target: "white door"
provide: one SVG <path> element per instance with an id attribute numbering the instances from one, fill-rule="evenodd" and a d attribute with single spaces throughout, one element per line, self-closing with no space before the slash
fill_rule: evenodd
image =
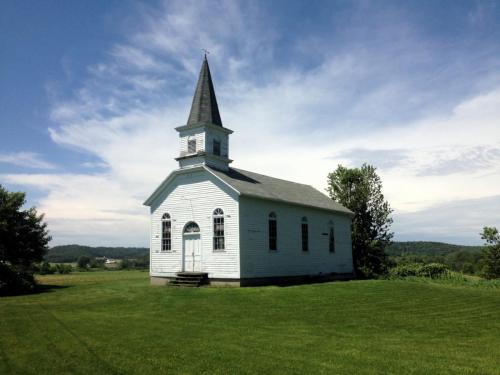
<path id="1" fill-rule="evenodd" d="M 186 234 L 183 236 L 184 240 L 184 272 L 201 272 L 201 247 L 200 234 Z"/>

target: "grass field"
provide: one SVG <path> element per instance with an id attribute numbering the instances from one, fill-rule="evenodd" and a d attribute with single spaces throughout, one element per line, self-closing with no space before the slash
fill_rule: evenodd
<path id="1" fill-rule="evenodd" d="M 357 281 L 286 287 L 180 289 L 148 286 L 148 273 L 135 271 L 79 273 L 39 277 L 42 284 L 57 286 L 41 294 L 0 298 L 0 374 L 162 374 L 169 373 L 192 374 L 237 374 L 295 373 L 300 374 L 332 373 L 349 374 L 500 374 L 500 289 L 465 287 L 406 281 Z"/>

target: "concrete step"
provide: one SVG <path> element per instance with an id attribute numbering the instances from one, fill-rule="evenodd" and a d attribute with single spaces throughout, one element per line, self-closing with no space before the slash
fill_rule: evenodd
<path id="1" fill-rule="evenodd" d="M 174 280 L 170 282 L 170 285 L 174 286 L 178 286 L 182 287 L 186 286 L 187 287 L 198 287 L 204 284 L 205 283 L 195 282 L 186 282 Z"/>
<path id="2" fill-rule="evenodd" d="M 180 287 L 197 287 L 208 284 L 208 274 L 201 272 L 180 272 L 176 274 L 176 278 L 170 282 L 170 285 Z"/>

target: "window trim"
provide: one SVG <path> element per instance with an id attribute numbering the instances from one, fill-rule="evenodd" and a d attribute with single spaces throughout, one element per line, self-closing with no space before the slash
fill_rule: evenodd
<path id="1" fill-rule="evenodd" d="M 212 247 L 214 252 L 223 252 L 226 250 L 225 231 L 225 220 L 224 211 L 220 208 L 215 208 L 212 214 Z"/>
<path id="2" fill-rule="evenodd" d="M 162 215 L 161 222 L 161 239 L 160 246 L 161 252 L 171 252 L 173 251 L 172 246 L 172 222 L 170 214 L 167 212 Z M 164 238 L 166 233 L 168 233 L 168 238 Z M 168 226 L 168 230 L 167 232 L 165 226 Z"/>

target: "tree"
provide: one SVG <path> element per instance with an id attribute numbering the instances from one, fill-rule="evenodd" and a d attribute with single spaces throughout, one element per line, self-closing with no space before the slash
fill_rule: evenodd
<path id="1" fill-rule="evenodd" d="M 391 242 L 393 235 L 390 231 L 390 227 L 393 221 L 390 215 L 392 211 L 382 192 L 382 182 L 376 172 L 376 168 L 370 165 L 364 164 L 359 168 L 347 168 L 339 165 L 336 170 L 328 175 L 328 186 L 327 190 L 331 198 L 340 203 L 354 212 L 352 227 L 353 260 L 356 273 L 361 277 L 373 277 L 387 273 L 388 263 L 385 249 Z"/>
<path id="2" fill-rule="evenodd" d="M 480 234 L 482 239 L 486 241 L 486 246 L 482 252 L 482 260 L 484 265 L 483 272 L 483 276 L 488 279 L 500 278 L 500 235 L 496 227 L 484 227 L 482 233 Z"/>
<path id="3" fill-rule="evenodd" d="M 49 262 L 43 261 L 45 262 L 42 262 L 39 268 L 39 273 L 42 275 L 51 274 L 55 273 L 55 271 L 54 267 L 51 266 Z"/>
<path id="4" fill-rule="evenodd" d="M 87 269 L 91 261 L 90 257 L 83 255 L 79 257 L 77 261 L 77 266 L 82 269 Z"/>
<path id="5" fill-rule="evenodd" d="M 43 222 L 44 214 L 38 215 L 34 207 L 23 210 L 22 207 L 25 203 L 25 194 L 21 192 L 10 192 L 0 185 L 0 294 L 22 293 L 33 290 L 35 286 L 33 275 L 34 262 L 40 262 L 48 249 L 48 244 L 51 238 L 48 233 L 47 224 Z"/>

